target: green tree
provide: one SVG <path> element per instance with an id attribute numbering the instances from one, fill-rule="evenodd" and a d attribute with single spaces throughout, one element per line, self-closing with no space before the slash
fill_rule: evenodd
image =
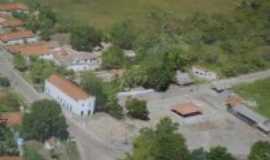
<path id="1" fill-rule="evenodd" d="M 109 98 L 108 97 L 108 102 L 106 104 L 106 112 L 109 113 L 109 114 L 117 119 L 122 119 L 124 118 L 123 109 L 118 103 L 117 98 L 113 96 Z"/>
<path id="2" fill-rule="evenodd" d="M 126 59 L 123 51 L 118 47 L 115 46 L 110 48 L 102 54 L 102 66 L 107 69 L 117 69 L 123 67 L 124 64 L 125 66 Z"/>
<path id="3" fill-rule="evenodd" d="M 30 113 L 26 113 L 23 120 L 23 134 L 26 139 L 34 139 L 42 142 L 52 137 L 60 138 L 60 139 L 64 140 L 68 138 L 68 136 L 67 125 L 63 114 L 59 105 L 55 101 L 47 100 L 39 100 L 41 101 L 37 101 L 32 104 Z"/>
<path id="4" fill-rule="evenodd" d="M 77 26 L 73 28 L 71 34 L 71 44 L 74 49 L 81 51 L 91 51 L 95 48 L 93 47 L 99 46 L 102 39 L 100 32 L 98 32 L 95 28 L 88 26 Z"/>
<path id="5" fill-rule="evenodd" d="M 260 141 L 256 143 L 252 146 L 251 151 L 248 157 L 249 160 L 269 160 L 270 158 L 270 143 L 268 142 L 266 142 Z"/>
<path id="6" fill-rule="evenodd" d="M 128 111 L 128 115 L 132 116 L 131 117 L 143 120 L 147 120 L 149 119 L 148 114 L 149 116 L 149 112 L 147 108 L 146 101 L 135 99 L 128 99 L 126 103 L 126 107 Z"/>
<path id="7" fill-rule="evenodd" d="M 184 138 L 181 134 L 177 133 L 178 125 L 178 124 L 172 122 L 172 120 L 168 118 L 164 118 L 157 124 L 156 129 L 147 128 L 143 129 L 140 131 L 140 135 L 134 140 L 133 145 L 133 150 L 131 154 L 127 154 L 127 155 L 124 160 L 143 160 L 141 159 L 148 160 L 190 160 L 190 154 L 185 143 L 185 139 Z"/>
<path id="8" fill-rule="evenodd" d="M 44 82 L 44 80 L 48 78 L 50 75 L 56 71 L 56 67 L 52 62 L 45 60 L 39 59 L 37 60 L 32 63 L 31 70 L 30 74 L 31 74 L 32 81 L 35 83 L 40 83 Z"/>
<path id="9" fill-rule="evenodd" d="M 22 55 L 18 54 L 17 53 L 14 57 L 14 65 L 17 70 L 18 68 L 18 70 L 23 72 L 24 71 L 28 68 L 26 60 Z"/>
<path id="10" fill-rule="evenodd" d="M 113 26 L 110 33 L 111 39 L 114 45 L 118 46 L 123 49 L 132 49 L 133 47 L 133 42 L 134 42 L 136 37 L 134 32 L 128 23 L 129 22 L 121 22 L 123 23 L 118 23 Z"/>
<path id="11" fill-rule="evenodd" d="M 98 107 L 97 108 L 102 110 L 103 108 L 104 110 L 104 106 L 107 101 L 107 96 L 104 92 L 104 91 L 103 87 L 104 83 L 102 80 L 97 77 L 96 76 L 93 72 L 86 72 L 82 74 L 81 78 L 81 82 L 80 84 L 87 92 L 96 96 L 96 103 Z"/>
<path id="12" fill-rule="evenodd" d="M 3 124 L 0 124 L 0 156 L 9 155 L 17 155 L 19 154 L 16 143 L 14 137 L 14 136 L 11 130 Z"/>
<path id="13" fill-rule="evenodd" d="M 218 147 L 211 148 L 208 154 L 207 159 L 210 160 L 236 160 L 227 150 L 226 148 L 218 146 Z"/>
<path id="14" fill-rule="evenodd" d="M 146 70 L 148 77 L 147 81 L 143 86 L 147 88 L 153 88 L 158 91 L 164 91 L 168 88 L 170 84 L 173 80 L 175 76 L 175 71 L 172 70 L 167 66 L 163 64 L 161 65 L 156 65 L 146 66 Z"/>

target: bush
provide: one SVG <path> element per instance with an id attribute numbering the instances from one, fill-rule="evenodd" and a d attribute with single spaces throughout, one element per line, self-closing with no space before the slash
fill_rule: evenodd
<path id="1" fill-rule="evenodd" d="M 149 118 L 148 119 L 149 112 L 147 108 L 146 101 L 142 101 L 137 99 L 128 99 L 126 103 L 126 107 L 128 111 L 128 115 L 132 116 L 131 117 L 143 120 L 148 120 Z"/>
<path id="2" fill-rule="evenodd" d="M 107 51 L 102 54 L 102 66 L 107 69 L 117 69 L 121 68 L 125 65 L 126 59 L 123 51 L 118 47 L 114 47 L 116 46 L 109 48 Z"/>
<path id="3" fill-rule="evenodd" d="M 8 78 L 4 77 L 0 77 L 0 86 L 5 87 L 9 87 L 10 86 L 10 82 Z"/>
<path id="4" fill-rule="evenodd" d="M 20 54 L 16 54 L 14 58 L 14 62 L 13 62 L 16 69 L 17 69 L 22 72 L 26 70 L 27 70 L 28 66 L 27 65 L 26 59 L 21 55 Z"/>
<path id="5" fill-rule="evenodd" d="M 114 96 L 114 98 L 109 99 L 108 103 L 106 105 L 106 112 L 110 114 L 113 117 L 117 119 L 122 119 L 124 116 L 122 107 L 118 104 L 117 100 Z"/>

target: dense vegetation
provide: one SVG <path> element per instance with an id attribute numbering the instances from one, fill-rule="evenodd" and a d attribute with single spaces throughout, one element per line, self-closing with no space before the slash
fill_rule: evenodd
<path id="1" fill-rule="evenodd" d="M 126 107 L 128 112 L 127 114 L 132 117 L 135 118 L 143 120 L 147 120 L 149 119 L 148 114 L 149 116 L 149 110 L 148 112 L 146 101 L 135 99 L 128 99 L 126 102 Z"/>
<path id="2" fill-rule="evenodd" d="M 255 109 L 260 113 L 270 118 L 270 96 L 270 79 L 268 78 L 269 79 L 261 80 L 257 81 L 251 84 L 243 84 L 235 88 L 236 92 L 237 92 L 242 96 L 246 98 L 247 98 L 247 100 L 255 101 L 257 105 Z"/>
<path id="3" fill-rule="evenodd" d="M 175 14 L 182 17 L 195 12 L 210 13 L 222 13 L 226 14 L 231 12 L 234 7 L 238 4 L 240 0 L 209 0 L 205 1 L 191 0 L 172 0 L 168 1 L 164 0 L 138 0 L 134 1 L 118 0 L 111 1 L 103 0 L 82 0 L 78 1 L 70 0 L 48 0 L 44 1 L 39 1 L 45 4 L 54 9 L 59 15 L 66 16 L 71 20 L 73 19 L 77 21 L 77 23 L 85 23 L 93 25 L 99 28 L 106 29 L 110 28 L 112 24 L 120 22 L 129 19 L 135 22 L 139 26 L 146 27 L 148 22 L 145 16 L 149 14 L 149 10 L 157 9 L 164 10 L 169 10 Z M 32 0 L 19 0 L 22 1 L 34 1 Z"/>
<path id="4" fill-rule="evenodd" d="M 11 91 L 1 90 L 0 91 L 0 112 L 15 112 L 19 111 L 20 107 L 22 104 L 22 102 L 17 94 Z"/>
<path id="5" fill-rule="evenodd" d="M 42 100 L 35 102 L 32 104 L 30 113 L 26 113 L 24 116 L 23 123 L 23 134 L 26 139 L 32 139 L 37 140 L 43 142 L 48 139 L 52 137 L 55 137 L 64 140 L 68 138 L 68 136 L 67 125 L 63 114 L 59 105 L 59 104 L 54 101 L 48 100 Z"/>
<path id="6" fill-rule="evenodd" d="M 17 150 L 17 145 L 15 141 L 14 136 L 10 128 L 9 128 L 2 124 L 0 124 L 0 158 L 1 156 L 10 155 L 18 155 L 19 153 L 18 148 Z"/>

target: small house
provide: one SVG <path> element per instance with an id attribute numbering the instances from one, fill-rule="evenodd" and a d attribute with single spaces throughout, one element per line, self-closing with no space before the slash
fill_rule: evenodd
<path id="1" fill-rule="evenodd" d="M 22 114 L 19 112 L 10 112 L 6 113 L 1 113 L 0 116 L 0 123 L 7 124 L 5 125 L 12 126 L 16 126 L 21 124 L 22 122 Z"/>
<path id="2" fill-rule="evenodd" d="M 209 71 L 206 69 L 201 67 L 197 67 L 193 66 L 192 69 L 192 74 L 196 77 L 202 79 L 211 81 L 214 80 L 218 79 L 218 77 L 216 73 L 211 71 Z"/>

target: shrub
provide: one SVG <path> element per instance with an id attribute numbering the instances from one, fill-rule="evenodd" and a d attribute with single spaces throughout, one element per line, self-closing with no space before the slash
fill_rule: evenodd
<path id="1" fill-rule="evenodd" d="M 129 99 L 128 101 L 127 99 L 126 107 L 128 111 L 128 115 L 132 116 L 131 117 L 143 120 L 148 120 L 149 118 L 148 119 L 149 112 L 146 105 L 146 101 L 144 101 L 136 99 Z"/>

